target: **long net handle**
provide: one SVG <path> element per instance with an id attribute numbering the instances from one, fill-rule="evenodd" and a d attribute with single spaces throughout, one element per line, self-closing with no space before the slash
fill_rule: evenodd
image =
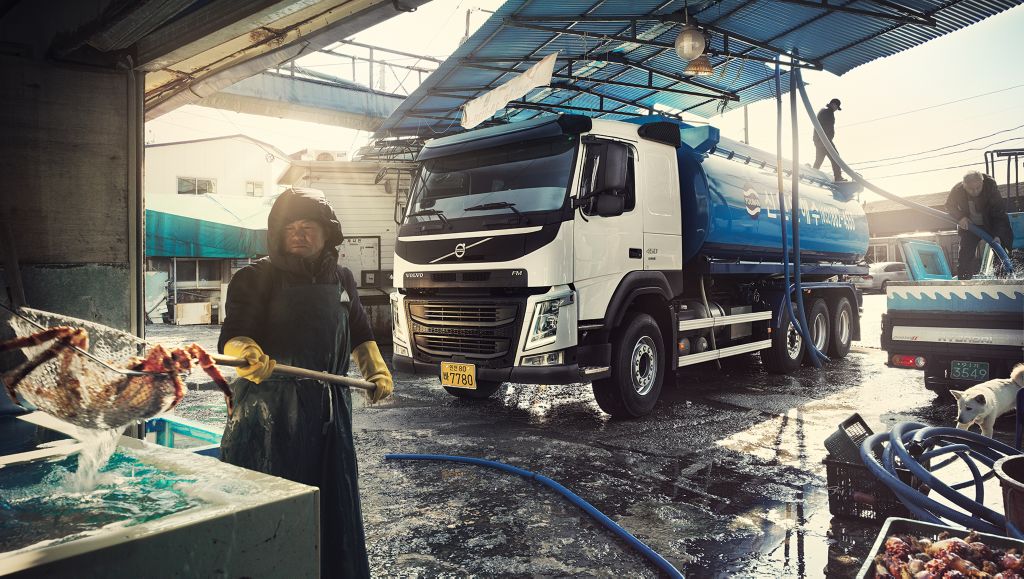
<path id="1" fill-rule="evenodd" d="M 318 371 L 281 364 L 276 364 L 273 371 L 274 374 L 281 374 L 330 382 L 370 391 L 375 390 L 376 386 L 370 382 Z M 211 358 L 219 365 L 235 367 L 241 367 L 250 364 L 245 359 L 217 354 L 210 354 Z"/>

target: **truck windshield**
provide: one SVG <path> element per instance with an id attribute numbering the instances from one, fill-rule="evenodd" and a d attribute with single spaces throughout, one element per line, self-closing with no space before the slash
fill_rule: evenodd
<path id="1" fill-rule="evenodd" d="M 468 152 L 424 161 L 412 190 L 410 206 L 405 224 L 437 223 L 442 215 L 446 223 L 460 218 L 481 217 L 493 218 L 497 214 L 508 215 L 513 223 L 522 222 L 526 214 L 559 210 L 564 206 L 576 150 L 577 138 L 560 136 L 551 138 Z"/>

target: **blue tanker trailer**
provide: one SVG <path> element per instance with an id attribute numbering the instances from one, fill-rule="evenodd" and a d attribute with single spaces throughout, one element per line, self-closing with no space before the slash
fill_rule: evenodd
<path id="1" fill-rule="evenodd" d="M 774 155 L 720 137 L 717 130 L 648 117 L 632 122 L 604 121 L 569 115 L 476 130 L 427 142 L 418 158 L 419 170 L 396 245 L 395 273 L 398 290 L 392 296 L 396 366 L 405 371 L 437 375 L 448 393 L 466 399 L 486 398 L 504 382 L 539 384 L 591 382 L 600 408 L 616 416 L 640 416 L 652 410 L 666 378 L 682 367 L 758 351 L 770 372 L 792 372 L 810 357 L 809 345 L 833 358 L 843 358 L 860 332 L 858 294 L 845 276 L 867 272 L 861 263 L 868 245 L 867 221 L 848 184 L 834 184 L 818 171 L 808 169 L 798 182 L 799 207 L 790 209 L 791 176 L 784 175 L 782 197 Z M 802 296 L 807 328 L 793 322 Z"/>

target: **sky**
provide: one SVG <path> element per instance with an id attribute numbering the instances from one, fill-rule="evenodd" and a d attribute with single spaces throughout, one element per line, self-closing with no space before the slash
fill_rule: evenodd
<path id="1" fill-rule="evenodd" d="M 992 148 L 1024 147 L 1024 67 L 1018 61 L 1024 40 L 1024 6 L 1019 6 L 974 25 L 896 55 L 863 65 L 840 77 L 827 72 L 805 71 L 804 76 L 813 105 L 818 109 L 834 97 L 842 99 L 842 111 L 837 113 L 835 143 L 844 159 L 873 183 L 901 197 L 949 190 L 969 169 L 983 170 L 983 151 Z M 146 142 L 165 142 L 240 133 L 271 143 L 289 153 L 305 148 L 351 152 L 368 142 L 370 133 L 332 126 L 229 112 L 190 104 L 147 123 Z M 466 31 L 467 9 L 472 31 L 481 25 L 502 0 L 433 0 L 413 13 L 400 15 L 350 38 L 359 42 L 442 59 L 455 50 Z M 750 144 L 775 153 L 776 102 L 762 101 L 748 106 Z M 743 139 L 743 112 L 739 109 L 709 119 L 727 137 Z M 813 161 L 812 130 L 807 119 L 801 116 L 798 131 L 802 161 Z M 314 55 L 300 62 L 326 74 L 344 74 L 339 65 Z M 790 157 L 788 95 L 784 96 L 784 154 Z M 397 55 L 391 60 L 407 64 L 430 65 Z M 996 172 L 999 183 L 1005 182 L 1005 163 Z M 384 89 L 398 91 L 397 82 L 390 78 Z M 877 198 L 865 193 L 865 200 Z"/>

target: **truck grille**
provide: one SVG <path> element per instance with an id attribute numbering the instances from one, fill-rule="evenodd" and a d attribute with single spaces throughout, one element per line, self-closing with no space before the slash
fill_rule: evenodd
<path id="1" fill-rule="evenodd" d="M 410 315 L 414 321 L 423 324 L 478 326 L 480 325 L 493 326 L 503 325 L 514 321 L 518 309 L 516 305 L 482 304 L 436 303 L 409 304 Z"/>
<path id="2" fill-rule="evenodd" d="M 428 335 L 421 334 L 416 336 L 416 344 L 419 349 L 429 354 L 440 356 L 448 355 L 455 351 L 467 357 L 486 359 L 498 358 L 506 354 L 509 348 L 509 339 L 503 339 Z"/>
<path id="3" fill-rule="evenodd" d="M 457 300 L 407 300 L 407 307 L 414 348 L 414 355 L 417 360 L 434 363 L 456 359 L 477 363 L 486 367 L 505 367 L 513 364 L 523 308 L 519 301 L 503 300 L 479 300 L 461 298 Z"/>

